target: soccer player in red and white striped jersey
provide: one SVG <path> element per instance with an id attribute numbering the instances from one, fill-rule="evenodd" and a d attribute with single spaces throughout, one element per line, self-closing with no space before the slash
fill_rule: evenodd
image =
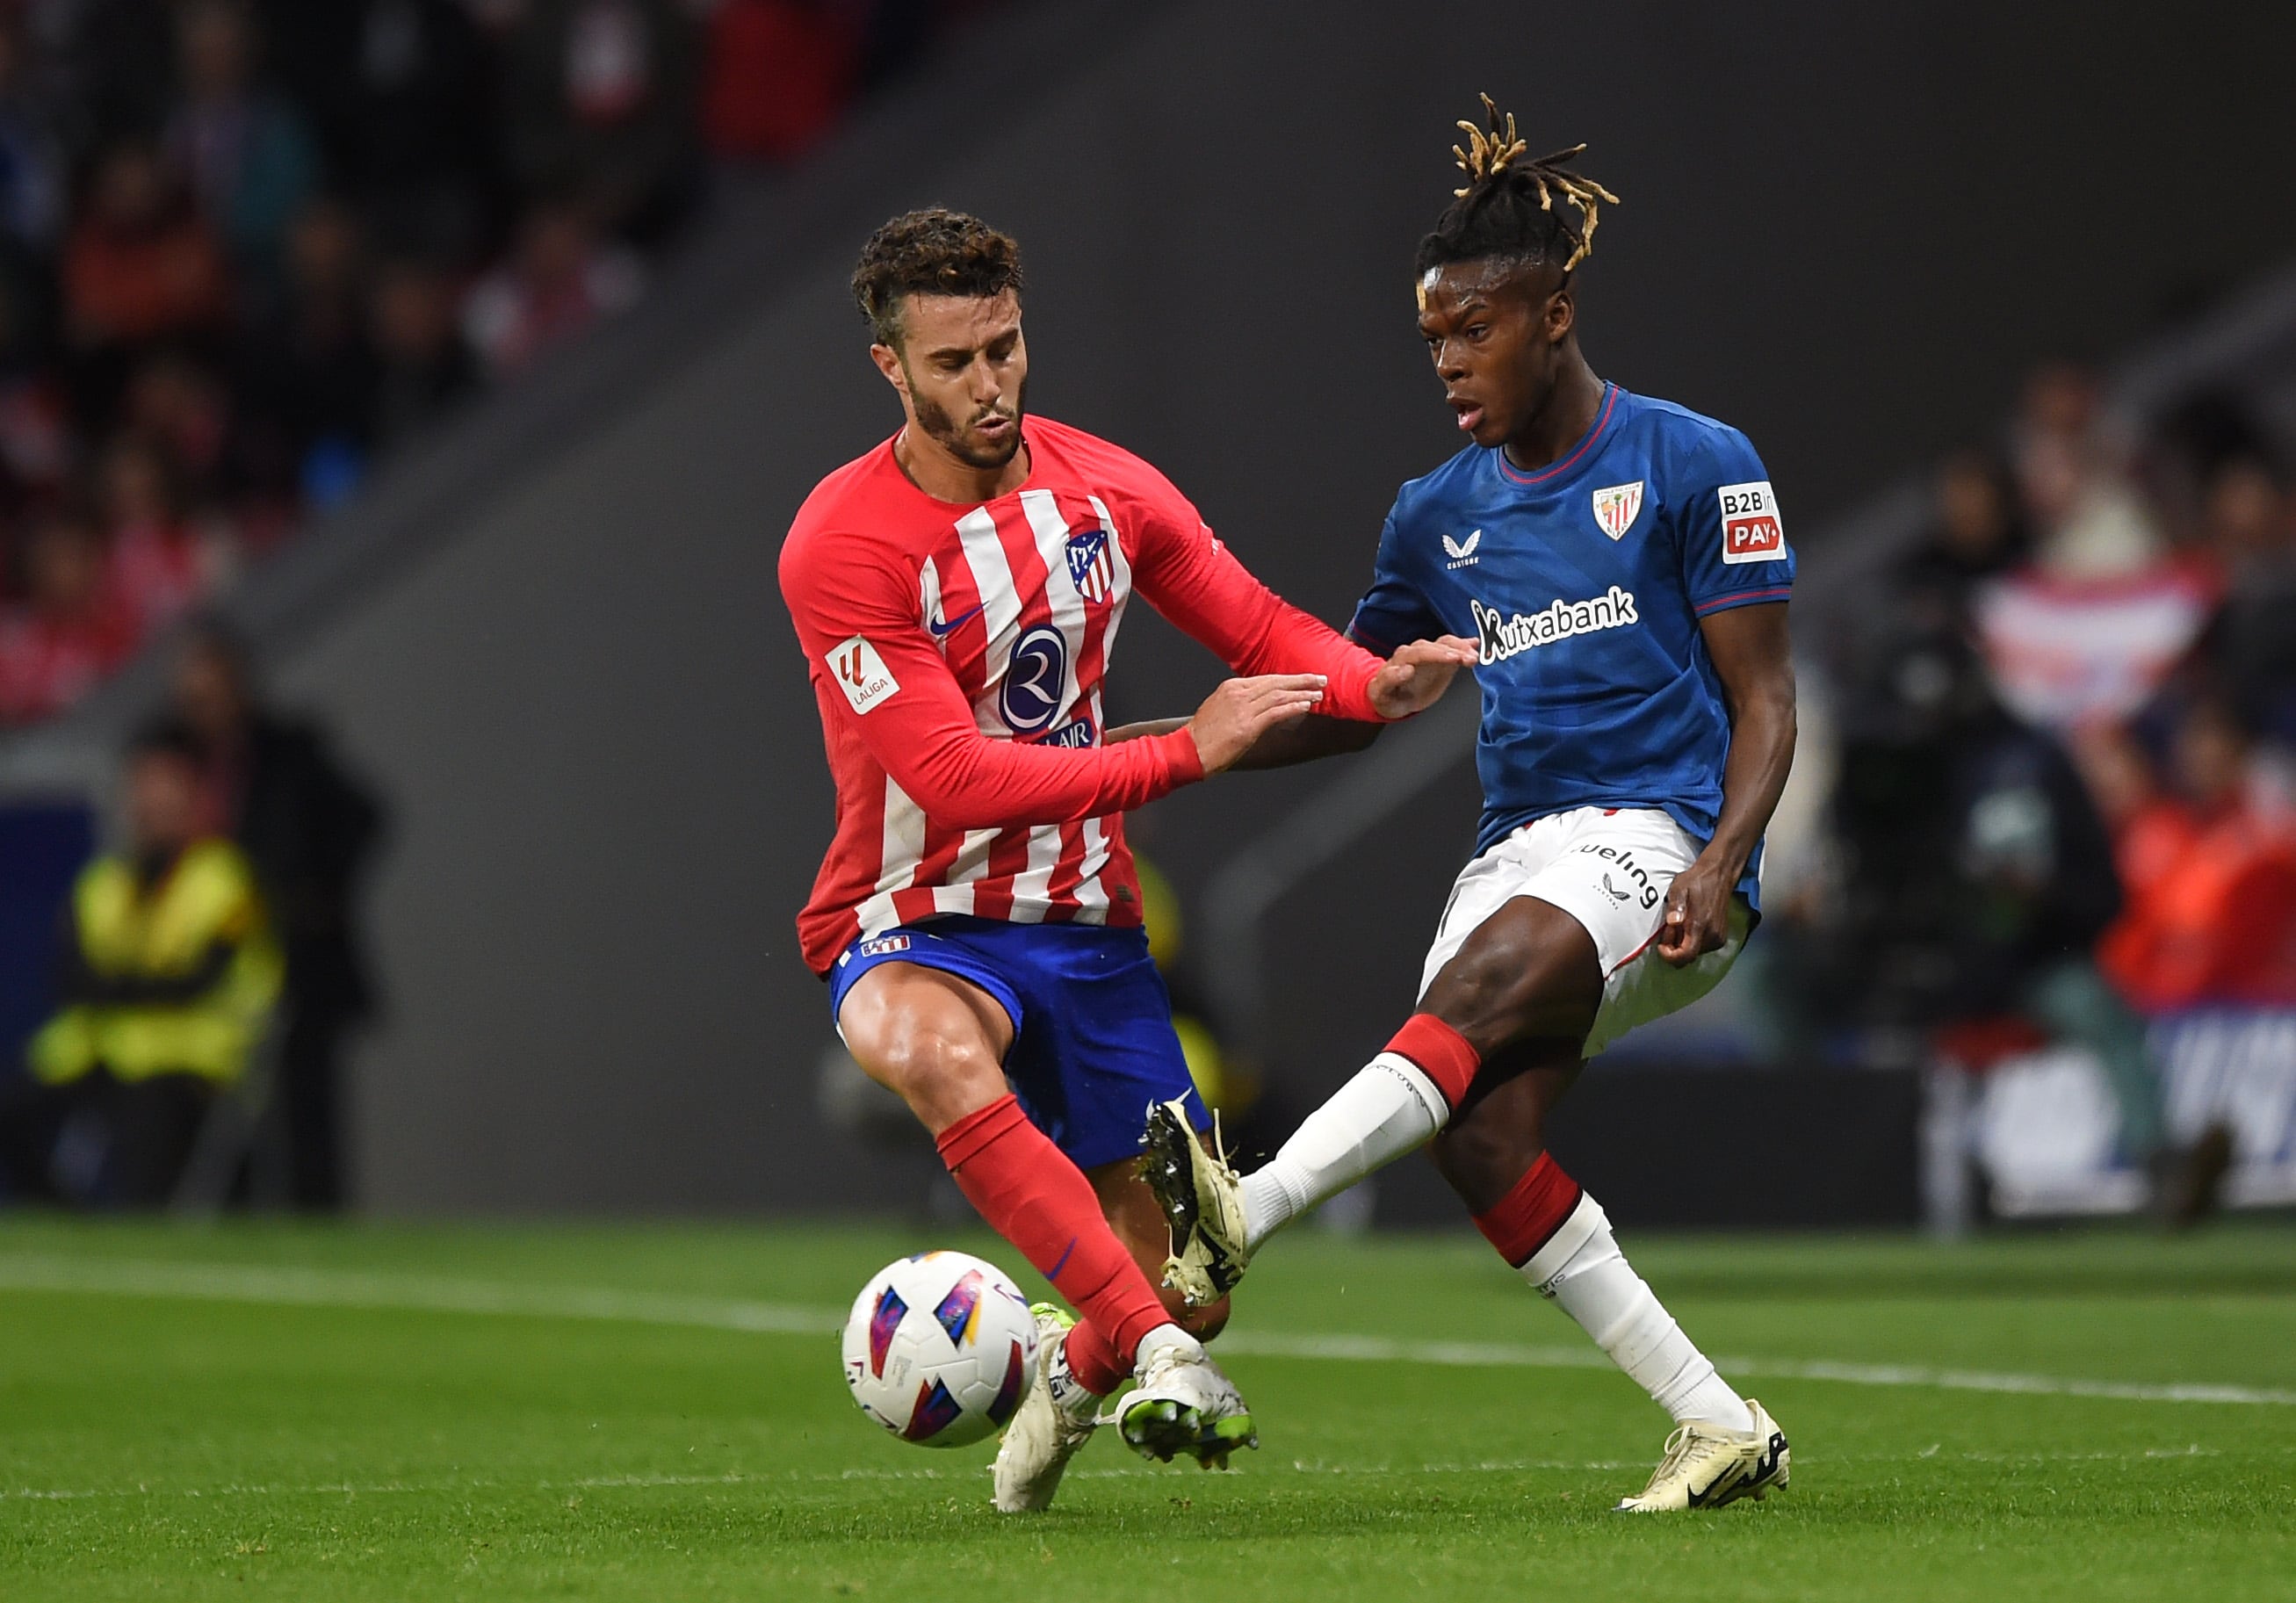
<path id="1" fill-rule="evenodd" d="M 1275 596 L 1248 573 L 1171 483 L 1139 457 L 1078 429 L 1026 415 L 1018 248 L 979 219 L 939 209 L 893 218 L 865 248 L 854 290 L 877 338 L 871 354 L 905 406 L 901 432 L 824 479 L 800 509 L 781 555 L 780 582 L 808 660 L 838 791 L 837 832 L 799 926 L 807 962 L 830 981 L 833 1017 L 863 1070 L 900 1094 L 932 1133 L 957 1184 L 987 1220 L 1079 1308 L 1081 1322 L 1043 1308 L 1040 1373 L 1008 1426 L 995 1469 L 998 1508 L 1044 1508 L 1105 1396 L 1137 1375 L 1118 1419 L 1128 1442 L 1149 1456 L 1218 1462 L 1255 1437 L 1249 1413 L 1198 1342 L 1225 1321 L 1225 1306 L 1174 1316 L 1147 1276 L 1170 1251 L 1168 1227 L 1134 1168 L 1143 1109 L 1177 1097 L 1206 1124 L 1170 1024 L 1168 1000 L 1148 955 L 1121 814 L 1235 762 L 1263 733 L 1310 711 L 1368 721 L 1403 718 L 1431 703 L 1475 648 L 1452 637 L 1404 645 L 1384 662 Z M 1101 691 L 1124 616 L 1136 593 L 1237 670 L 1185 724 L 1111 733 Z"/>

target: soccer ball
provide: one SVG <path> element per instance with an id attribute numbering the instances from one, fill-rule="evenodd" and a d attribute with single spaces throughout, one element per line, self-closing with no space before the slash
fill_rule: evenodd
<path id="1" fill-rule="evenodd" d="M 854 1303 L 842 1337 L 847 1384 L 863 1411 L 902 1440 L 934 1447 L 957 1447 L 977 1443 L 1008 1422 L 1028 1390 L 1038 1347 L 1035 1319 L 1021 1290 L 996 1266 L 963 1253 L 936 1250 L 895 1262 L 872 1278 Z"/>

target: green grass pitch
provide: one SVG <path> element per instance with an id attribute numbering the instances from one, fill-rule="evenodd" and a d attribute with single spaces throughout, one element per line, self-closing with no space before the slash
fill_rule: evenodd
<path id="1" fill-rule="evenodd" d="M 0 1221 L 0 1599 L 2296 1599 L 2296 1229 L 2232 1225 L 2185 1242 L 2095 1230 L 1939 1248 L 1910 1240 L 1628 1238 L 1628 1250 L 1694 1336 L 1773 1409 L 1795 1443 L 1793 1487 L 1761 1504 L 1642 1521 L 1606 1511 L 1643 1481 L 1666 1433 L 1663 1416 L 1472 1239 L 1339 1240 L 1304 1230 L 1267 1253 L 1242 1292 L 1230 1368 L 1255 1406 L 1266 1445 L 1227 1476 L 1141 1465 L 1109 1438 L 1089 1447 L 1050 1516 L 999 1520 L 986 1507 L 988 1447 L 938 1453 L 891 1441 L 852 1409 L 827 1327 L 879 1263 L 926 1244 L 1014 1256 L 988 1239 L 874 1228 L 110 1227 Z"/>

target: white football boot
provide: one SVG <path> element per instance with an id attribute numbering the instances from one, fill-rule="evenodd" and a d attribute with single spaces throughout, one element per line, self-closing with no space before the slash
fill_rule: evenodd
<path id="1" fill-rule="evenodd" d="M 1039 1336 L 1037 1373 L 1021 1403 L 1005 1429 L 992 1467 L 995 1508 L 1001 1513 L 1039 1511 L 1050 1506 L 1067 1465 L 1095 1432 L 1099 1398 L 1077 1383 L 1068 1367 L 1064 1348 L 1067 1334 L 1077 1321 L 1063 1311 L 1046 1303 L 1030 1305 Z"/>
<path id="2" fill-rule="evenodd" d="M 1194 1458 L 1203 1468 L 1226 1468 L 1230 1453 L 1239 1448 L 1257 1448 L 1259 1442 L 1252 1418 L 1233 1382 L 1210 1360 L 1200 1342 L 1185 1337 L 1157 1346 L 1144 1359 L 1137 1374 L 1138 1387 L 1122 1399 L 1114 1414 L 1124 1440 L 1144 1457 L 1165 1463 L 1182 1454 Z"/>
<path id="3" fill-rule="evenodd" d="M 1167 1216 L 1175 1249 L 1166 1265 L 1162 1284 L 1180 1292 L 1190 1307 L 1208 1306 L 1227 1294 L 1242 1276 L 1250 1259 L 1241 1178 L 1225 1158 L 1216 1124 L 1210 1150 L 1189 1123 L 1185 1102 L 1175 1099 L 1149 1108 L 1140 1172 Z"/>
<path id="4" fill-rule="evenodd" d="M 1759 1501 L 1772 1488 L 1784 1489 L 1790 1480 L 1790 1450 L 1786 1436 L 1758 1402 L 1748 1398 L 1746 1405 L 1755 1422 L 1753 1430 L 1740 1434 L 1697 1420 L 1683 1423 L 1669 1436 L 1662 1459 L 1643 1492 L 1617 1503 L 1615 1511 L 1638 1513 L 1673 1512 L 1719 1507 L 1749 1496 Z"/>

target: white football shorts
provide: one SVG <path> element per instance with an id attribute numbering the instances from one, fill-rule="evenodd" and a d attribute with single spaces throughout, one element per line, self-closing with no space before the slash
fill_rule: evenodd
<path id="1" fill-rule="evenodd" d="M 1751 911 L 1743 895 L 1734 895 L 1726 943 L 1681 968 L 1669 964 L 1654 949 L 1671 881 L 1695 860 L 1702 844 L 1662 810 L 1586 808 L 1542 818 L 1516 830 L 1469 863 L 1458 876 L 1423 966 L 1421 996 L 1475 929 L 1515 897 L 1531 897 L 1559 908 L 1578 921 L 1593 939 L 1605 979 L 1603 998 L 1582 1053 L 1591 1058 L 1633 1029 L 1685 1007 L 1710 991 L 1731 968 L 1751 929 Z"/>

